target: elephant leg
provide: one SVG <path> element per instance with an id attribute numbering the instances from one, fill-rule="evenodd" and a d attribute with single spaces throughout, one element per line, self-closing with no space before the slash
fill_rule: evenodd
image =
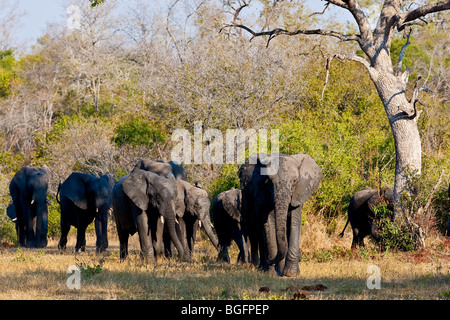
<path id="1" fill-rule="evenodd" d="M 239 225 L 237 222 L 234 222 L 232 226 L 232 236 L 239 249 L 239 254 L 237 259 L 237 263 L 243 263 L 245 264 L 249 259 L 248 253 L 248 249 L 245 238 L 244 237 Z"/>
<path id="2" fill-rule="evenodd" d="M 258 234 L 257 227 L 253 226 L 251 227 L 255 229 L 256 230 L 252 230 L 249 234 L 249 238 L 251 253 L 251 263 L 256 267 L 258 267 L 260 263 L 259 252 L 259 247 Z"/>
<path id="3" fill-rule="evenodd" d="M 24 223 L 25 233 L 24 231 L 25 236 L 24 243 L 24 247 L 31 247 L 34 245 L 35 239 L 35 232 L 33 222 L 33 211 L 31 207 L 31 205 L 27 205 L 23 206 L 24 210 L 23 209 L 24 215 L 24 219 L 25 225 Z"/>
<path id="4" fill-rule="evenodd" d="M 244 218 L 243 222 L 247 231 L 249 245 L 250 249 L 251 259 L 251 264 L 256 267 L 258 267 L 260 262 L 258 251 L 259 251 L 258 234 L 258 227 L 257 220 L 253 211 L 249 211 Z"/>
<path id="5" fill-rule="evenodd" d="M 152 222 L 152 226 L 153 246 L 155 251 L 155 255 L 158 256 L 158 255 L 162 256 L 164 253 L 164 246 L 163 239 L 164 229 L 164 225 L 163 218 L 160 216 L 155 215 L 155 216 Z M 153 228 L 154 225 L 157 228 Z"/>
<path id="6" fill-rule="evenodd" d="M 217 261 L 222 261 L 228 263 L 230 263 L 230 257 L 228 252 L 228 248 L 231 244 L 232 238 L 230 231 L 229 226 L 231 226 L 227 223 L 219 223 L 217 222 L 215 226 L 217 231 L 218 237 L 218 246 L 217 244 L 218 252 Z"/>
<path id="7" fill-rule="evenodd" d="M 87 226 L 83 225 L 79 226 L 77 229 L 77 239 L 75 249 L 76 252 L 85 252 L 86 248 L 86 244 L 85 233 Z"/>
<path id="8" fill-rule="evenodd" d="M 95 225 L 96 239 L 96 251 L 97 253 L 104 252 L 108 246 L 107 231 L 107 221 L 105 221 L 107 217 L 100 216 L 96 216 L 94 224 Z"/>
<path id="9" fill-rule="evenodd" d="M 197 218 L 194 218 L 186 224 L 186 232 L 188 249 L 191 255 L 191 257 L 194 252 L 195 248 L 195 241 L 198 228 L 198 222 Z"/>
<path id="10" fill-rule="evenodd" d="M 169 233 L 168 232 L 167 227 L 168 226 L 164 225 L 163 239 L 164 255 L 167 258 L 171 258 L 172 256 L 172 245 Z"/>
<path id="11" fill-rule="evenodd" d="M 121 231 L 118 231 L 118 234 L 120 246 L 120 261 L 124 261 L 128 256 L 128 245 L 129 233 L 123 230 L 119 230 Z"/>
<path id="12" fill-rule="evenodd" d="M 14 204 L 16 211 L 17 220 L 16 225 L 16 230 L 18 245 L 24 247 L 26 242 L 26 233 L 25 231 L 26 229 L 24 216 L 22 208 L 18 201 L 14 203 Z"/>
<path id="13" fill-rule="evenodd" d="M 359 246 L 364 248 L 365 247 L 364 240 L 364 236 L 360 235 L 358 239 L 358 244 Z"/>
<path id="14" fill-rule="evenodd" d="M 302 205 L 290 211 L 290 220 L 288 225 L 289 229 L 288 236 L 288 249 L 287 253 L 282 274 L 285 276 L 292 277 L 296 276 L 299 272 L 299 267 L 298 263 L 301 258 L 299 252 L 300 254 L 300 248 L 299 248 L 301 232 L 302 224 L 302 215 L 301 213 L 302 209 Z"/>
<path id="15" fill-rule="evenodd" d="M 275 225 L 274 211 L 272 210 L 267 216 L 267 220 L 263 222 L 264 238 L 262 247 L 265 249 L 264 256 L 264 264 L 262 265 L 262 269 L 271 273 L 275 273 L 275 265 L 269 265 L 268 260 L 272 260 L 276 257 L 277 253 L 277 245 Z M 263 255 L 261 253 L 261 258 Z"/>
<path id="16" fill-rule="evenodd" d="M 353 237 L 352 240 L 351 249 L 356 249 L 356 248 L 359 243 L 359 229 L 357 228 L 352 228 Z"/>
<path id="17" fill-rule="evenodd" d="M 178 223 L 176 223 L 176 229 L 178 238 L 180 241 L 184 251 L 184 254 L 189 257 L 190 260 L 191 254 L 190 249 L 188 245 L 187 225 L 187 224 L 184 218 L 178 218 Z"/>
<path id="18" fill-rule="evenodd" d="M 219 251 L 217 259 L 217 261 L 222 261 L 228 263 L 230 263 L 230 258 L 228 250 L 228 246 L 225 244 L 223 245 L 219 244 Z"/>
<path id="19" fill-rule="evenodd" d="M 184 258 L 179 252 L 179 257 L 180 255 L 181 259 L 190 262 L 192 257 L 192 253 L 191 249 L 189 245 L 190 240 L 188 237 L 188 231 L 187 229 L 192 226 L 190 226 L 190 222 L 187 223 L 184 219 L 185 218 L 180 218 L 178 219 L 177 228 L 177 235 L 182 247 L 184 251 Z M 193 233 L 193 231 L 191 228 L 191 233 Z"/>
<path id="20" fill-rule="evenodd" d="M 155 259 L 152 242 L 151 231 L 149 224 L 147 213 L 143 211 L 139 214 L 135 215 L 135 220 L 138 231 L 141 253 L 140 252 L 142 259 L 146 262 L 150 262 L 154 263 L 156 259 Z"/>
<path id="21" fill-rule="evenodd" d="M 58 249 L 63 251 L 66 250 L 67 238 L 67 236 L 70 230 L 70 224 L 64 223 L 62 219 L 61 224 L 61 236 L 58 245 Z"/>

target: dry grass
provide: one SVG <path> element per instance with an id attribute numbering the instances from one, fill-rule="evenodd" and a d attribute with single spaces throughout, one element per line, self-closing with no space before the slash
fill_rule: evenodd
<path id="1" fill-rule="evenodd" d="M 142 264 L 138 256 L 139 245 L 136 236 L 132 237 L 130 258 L 124 264 L 118 261 L 118 242 L 113 233 L 110 240 L 109 255 L 95 256 L 95 238 L 91 234 L 87 240 L 88 248 L 86 253 L 77 256 L 70 252 L 76 242 L 72 232 L 67 252 L 61 254 L 57 249 L 57 240 L 51 240 L 45 249 L 2 248 L 0 252 L 0 299 L 195 299 L 275 299 L 279 300 L 292 299 L 293 292 L 284 290 L 290 286 L 300 287 L 320 283 L 326 285 L 328 290 L 310 292 L 308 299 L 446 299 L 450 293 L 450 244 L 433 238 L 433 248 L 417 253 L 376 252 L 372 249 L 353 253 L 349 250 L 351 239 L 349 231 L 342 240 L 336 236 L 341 231 L 345 221 L 338 221 L 332 231 L 320 218 L 313 217 L 303 228 L 302 248 L 305 258 L 300 264 L 300 275 L 295 278 L 282 278 L 262 273 L 252 267 L 233 264 L 237 256 L 236 246 L 231 249 L 232 265 L 215 262 L 216 253 L 208 241 L 200 237 L 193 263 L 181 263 L 175 260 L 160 259 L 156 266 Z M 66 285 L 68 266 L 82 264 L 93 268 L 101 264 L 101 270 L 95 274 L 82 273 L 80 290 L 69 290 Z M 369 290 L 366 285 L 368 276 L 367 269 L 368 265 L 377 265 L 381 271 L 381 290 Z M 260 293 L 258 289 L 264 286 L 271 288 L 269 293 Z"/>

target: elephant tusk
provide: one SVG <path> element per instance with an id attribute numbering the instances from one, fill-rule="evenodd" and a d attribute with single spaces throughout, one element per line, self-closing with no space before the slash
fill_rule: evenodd
<path id="1" fill-rule="evenodd" d="M 164 223 L 164 216 L 161 215 L 160 218 L 161 223 L 165 224 Z"/>
<path id="2" fill-rule="evenodd" d="M 35 200 L 33 199 L 31 202 L 31 204 L 34 204 Z"/>
<path id="3" fill-rule="evenodd" d="M 202 227 L 202 223 L 200 219 L 199 221 L 199 227 L 201 228 Z"/>
<path id="4" fill-rule="evenodd" d="M 100 212 L 99 211 L 98 207 L 97 209 L 96 207 L 96 213 Z"/>

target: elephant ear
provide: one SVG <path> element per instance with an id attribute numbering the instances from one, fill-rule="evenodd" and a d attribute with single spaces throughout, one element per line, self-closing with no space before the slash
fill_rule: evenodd
<path id="1" fill-rule="evenodd" d="M 240 207 L 241 203 L 241 199 L 240 195 L 241 191 L 233 188 L 228 191 L 225 192 L 221 198 L 222 203 L 225 210 L 232 218 L 240 222 L 241 218 Z"/>
<path id="2" fill-rule="evenodd" d="M 88 176 L 80 173 L 74 172 L 62 183 L 61 188 L 60 194 L 64 194 L 68 198 L 78 207 L 83 210 L 88 210 L 88 205 L 86 187 L 86 179 Z"/>
<path id="3" fill-rule="evenodd" d="M 300 206 L 307 201 L 318 188 L 322 177 L 322 172 L 320 168 L 316 163 L 310 156 L 303 154 L 296 154 L 298 155 L 289 156 L 289 161 L 294 160 L 296 165 L 298 169 L 299 176 L 297 180 L 293 185 L 292 190 L 291 206 L 296 207 Z"/>
<path id="4" fill-rule="evenodd" d="M 149 198 L 147 194 L 147 190 L 148 184 L 145 174 L 139 168 L 133 172 L 123 181 L 122 185 L 125 193 L 133 202 L 139 208 L 144 211 L 148 209 L 149 202 Z"/>

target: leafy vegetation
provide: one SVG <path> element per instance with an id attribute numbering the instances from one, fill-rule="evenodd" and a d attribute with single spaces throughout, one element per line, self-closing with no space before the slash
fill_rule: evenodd
<path id="1" fill-rule="evenodd" d="M 280 129 L 280 151 L 289 154 L 301 152 L 311 155 L 322 168 L 324 175 L 320 188 L 304 208 L 304 220 L 317 215 L 324 216 L 332 229 L 337 218 L 345 217 L 349 200 L 354 193 L 365 187 L 393 187 L 395 165 L 394 139 L 377 92 L 364 69 L 354 62 L 334 60 L 330 67 L 328 83 L 324 86 L 326 73 L 323 53 L 329 50 L 355 51 L 355 47 L 345 47 L 331 39 L 309 37 L 275 38 L 268 49 L 263 39 L 250 40 L 243 34 L 230 30 L 218 31 L 231 20 L 221 5 L 211 1 L 188 13 L 188 19 L 182 23 L 173 22 L 187 12 L 176 12 L 177 5 L 167 21 L 152 20 L 150 3 L 130 4 L 130 10 L 118 11 L 116 1 L 79 1 L 82 22 L 79 31 L 68 30 L 64 24 L 56 24 L 46 32 L 29 52 L 18 55 L 11 49 L 0 52 L 0 237 L 6 241 L 14 241 L 14 225 L 6 219 L 5 210 L 10 200 L 8 184 L 14 173 L 25 164 L 39 165 L 46 164 L 53 170 L 50 192 L 49 231 L 51 236 L 58 236 L 58 206 L 54 197 L 58 184 L 74 170 L 98 174 L 110 172 L 118 179 L 127 173 L 141 157 L 170 160 L 173 143 L 171 136 L 175 129 L 186 129 L 192 134 L 194 121 L 202 121 L 204 129 L 217 129 L 225 135 L 227 129 Z M 410 77 L 424 76 L 432 93 L 426 95 L 420 108 L 419 126 L 423 144 L 423 173 L 416 202 L 411 208 L 416 211 L 430 200 L 429 213 L 435 218 L 434 225 L 442 234 L 450 207 L 446 192 L 449 182 L 450 165 L 449 80 L 449 58 L 445 53 L 450 41 L 449 35 L 442 23 L 413 29 L 410 46 L 406 49 L 403 68 L 411 68 Z M 238 188 L 237 165 L 192 165 L 186 165 L 189 181 L 200 181 L 212 197 L 232 187 Z M 294 15 L 290 2 L 280 3 L 278 15 L 266 23 L 275 24 L 279 21 L 300 28 L 321 18 L 310 14 L 306 8 L 297 8 Z M 391 56 L 395 62 L 406 40 L 400 34 L 393 40 Z M 406 238 L 386 238 L 384 246 L 409 248 Z M 383 226 L 391 235 L 404 233 L 392 228 L 386 220 Z M 437 190 L 432 191 L 443 169 L 444 174 Z M 337 24 L 332 26 L 341 31 L 347 27 Z"/>

